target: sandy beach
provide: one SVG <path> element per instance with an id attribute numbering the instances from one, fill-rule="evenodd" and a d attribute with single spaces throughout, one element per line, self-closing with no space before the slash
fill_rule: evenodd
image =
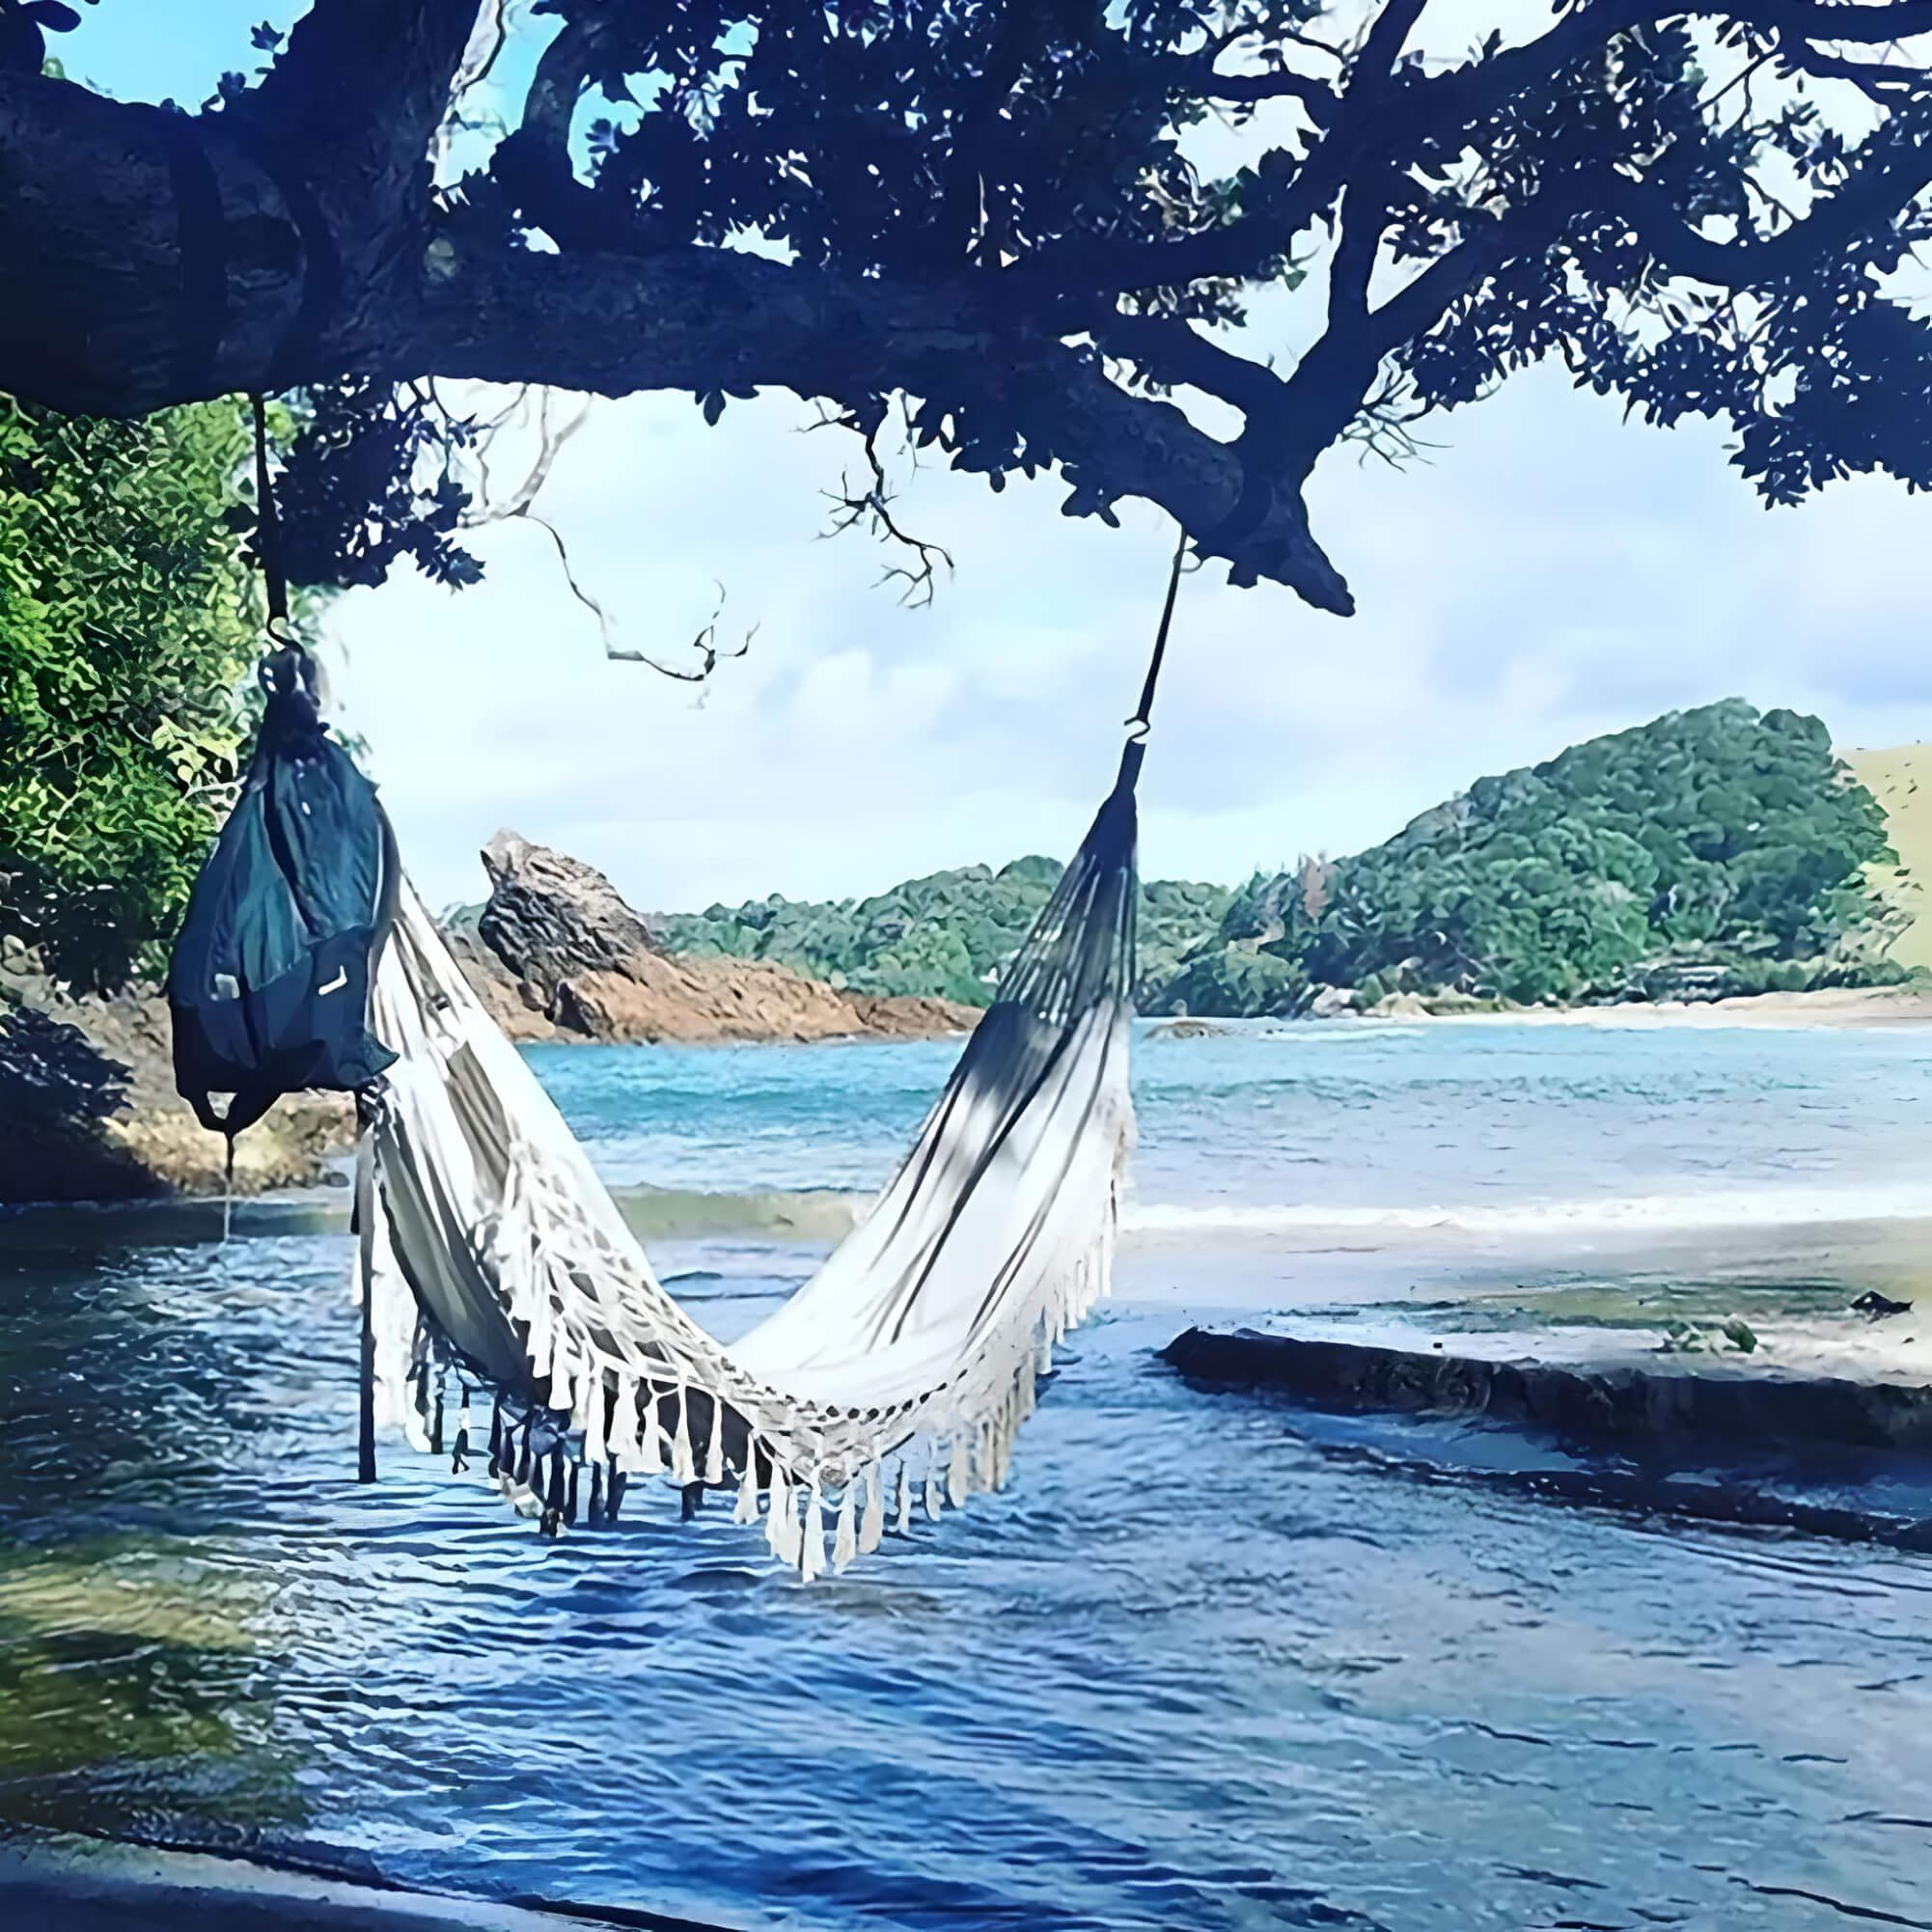
<path id="1" fill-rule="evenodd" d="M 1430 1013 L 1416 1009 L 1381 1007 L 1370 1017 L 1383 1020 L 1549 1026 L 1564 1025 L 1635 1030 L 1676 1027 L 1707 1028 L 1847 1029 L 1932 1026 L 1932 994 L 1910 987 L 1865 987 L 1769 993 L 1703 1002 L 1635 1003 L 1558 1008 L 1522 1008 L 1500 1012 Z"/>

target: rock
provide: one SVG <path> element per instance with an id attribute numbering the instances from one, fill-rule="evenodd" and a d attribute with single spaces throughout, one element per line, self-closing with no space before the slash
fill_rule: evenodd
<path id="1" fill-rule="evenodd" d="M 706 955 L 672 955 L 662 952 L 645 922 L 595 869 L 503 831 L 483 855 L 493 892 L 477 924 L 478 939 L 451 934 L 452 949 L 493 1018 L 514 1040 L 583 1038 L 613 1042 L 762 1040 L 809 1041 L 854 1035 L 919 1037 L 971 1030 L 980 1010 L 940 999 L 873 996 L 844 992 L 772 962 Z"/>
<path id="2" fill-rule="evenodd" d="M 174 1090 L 167 1008 L 157 988 L 136 988 L 111 998 L 74 997 L 16 957 L 0 985 L 0 1202 L 120 1201 L 222 1190 L 225 1143 L 205 1130 Z M 240 1195 L 321 1179 L 327 1156 L 353 1140 L 352 1105 L 345 1095 L 299 1095 L 284 1100 L 236 1142 L 234 1186 Z"/>
<path id="3" fill-rule="evenodd" d="M 521 1042 L 554 1040 L 561 1036 L 558 1028 L 544 1010 L 547 1002 L 543 991 L 533 981 L 516 978 L 474 934 L 458 931 L 444 934 L 450 950 L 489 1016 L 511 1040 Z"/>
<path id="4" fill-rule="evenodd" d="M 628 906 L 604 875 L 587 865 L 501 829 L 482 853 L 492 890 L 477 925 L 483 944 L 516 977 L 539 987 L 546 1003 L 565 980 L 589 972 L 623 971 L 634 957 L 657 952 L 657 945 L 645 920 Z"/>
<path id="5" fill-rule="evenodd" d="M 860 1032 L 860 1019 L 850 1005 L 831 988 L 768 963 L 704 958 L 670 958 L 646 953 L 633 955 L 621 971 L 581 973 L 559 983 L 551 1010 L 560 1030 L 604 1041 L 820 1040 Z"/>
<path id="6" fill-rule="evenodd" d="M 1420 996 L 1412 992 L 1398 992 L 1387 996 L 1370 1009 L 1372 1016 L 1380 1018 L 1424 1018 L 1430 1016 L 1430 1008 Z"/>
<path id="7" fill-rule="evenodd" d="M 1189 1380 L 1210 1388 L 1273 1389 L 1323 1409 L 1467 1415 L 1546 1429 L 1563 1440 L 1665 1453 L 1690 1449 L 1702 1455 L 1743 1456 L 1777 1449 L 1848 1449 L 1932 1452 L 1932 1387 L 1876 1372 L 1851 1353 L 1765 1364 L 1753 1349 L 1724 1357 L 1650 1351 L 1639 1357 L 1615 1338 L 1584 1337 L 1589 1352 L 1559 1355 L 1548 1337 L 1534 1356 L 1499 1352 L 1515 1339 L 1460 1337 L 1423 1351 L 1419 1339 L 1197 1330 L 1186 1331 L 1161 1354 Z"/>
<path id="8" fill-rule="evenodd" d="M 1644 1515 L 1760 1527 L 1932 1552 L 1932 1518 L 1911 1507 L 1932 1435 L 1932 1389 L 1826 1376 L 1507 1360 L 1344 1341 L 1193 1329 L 1176 1338 L 1160 1356 L 1193 1385 L 1208 1391 L 1265 1391 L 1317 1411 L 1378 1412 L 1465 1419 L 1451 1442 L 1440 1435 L 1414 1440 L 1413 1453 L 1384 1451 L 1387 1466 L 1532 1497 Z M 1501 1460 L 1468 1449 L 1479 1439 L 1476 1419 L 1527 1430 L 1551 1446 L 1527 1445 Z M 1861 1473 L 1888 1478 L 1863 1485 Z"/>
<path id="9" fill-rule="evenodd" d="M 1322 1019 L 1345 1015 L 1355 1012 L 1355 996 L 1351 989 L 1335 986 L 1322 986 L 1316 990 L 1306 1010 L 1309 1017 Z"/>
<path id="10" fill-rule="evenodd" d="M 982 1009 L 938 997 L 911 995 L 884 996 L 849 993 L 842 995 L 858 1018 L 860 1030 L 872 1036 L 904 1038 L 925 1037 L 971 1032 L 978 1025 Z"/>

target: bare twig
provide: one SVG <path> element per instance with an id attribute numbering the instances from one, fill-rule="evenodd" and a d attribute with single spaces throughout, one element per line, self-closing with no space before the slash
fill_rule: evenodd
<path id="1" fill-rule="evenodd" d="M 690 642 L 690 648 L 701 652 L 703 662 L 697 669 L 681 670 L 662 662 L 636 649 L 613 647 L 606 638 L 606 655 L 614 661 L 642 662 L 663 675 L 680 681 L 701 683 L 708 679 L 721 661 L 741 658 L 748 654 L 752 642 L 760 626 L 755 621 L 734 649 L 721 651 L 716 644 L 717 628 L 728 597 L 724 586 L 714 580 L 718 599 L 710 618 Z"/>
<path id="2" fill-rule="evenodd" d="M 847 472 L 842 472 L 839 489 L 822 492 L 832 506 L 830 526 L 822 535 L 835 537 L 861 525 L 874 538 L 902 547 L 914 561 L 887 566 L 878 583 L 901 585 L 898 602 L 908 608 L 925 608 L 932 603 L 941 566 L 950 576 L 955 564 L 946 547 L 913 535 L 900 526 L 891 507 L 897 497 L 877 450 L 878 426 L 868 428 L 851 413 L 828 411 L 821 403 L 819 416 L 806 428 L 842 428 L 863 432 L 864 451 L 871 481 L 856 487 Z M 918 467 L 915 448 L 913 466 Z"/>
<path id="3" fill-rule="evenodd" d="M 451 85 L 448 107 L 431 142 L 430 156 L 433 171 L 438 178 L 458 134 L 478 125 L 464 117 L 461 107 L 467 95 L 487 80 L 509 39 L 519 6 L 519 0 L 483 0 L 478 18 Z"/>
<path id="4" fill-rule="evenodd" d="M 577 397 L 575 410 L 553 423 L 552 412 L 566 393 L 537 384 L 519 390 L 512 404 L 490 423 L 469 425 L 476 453 L 479 481 L 469 508 L 459 519 L 461 527 L 474 527 L 526 513 L 542 488 L 564 444 L 583 426 L 591 410 L 590 399 Z M 537 397 L 536 413 L 538 448 L 521 483 L 504 500 L 490 500 L 488 459 L 495 436 L 517 414 L 527 414 L 532 386 Z"/>

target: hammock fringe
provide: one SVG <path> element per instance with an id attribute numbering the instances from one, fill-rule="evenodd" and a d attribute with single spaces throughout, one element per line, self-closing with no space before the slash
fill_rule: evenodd
<path id="1" fill-rule="evenodd" d="M 1110 1289 L 1122 1176 L 1134 1135 L 1126 1084 L 1135 897 L 1130 771 L 1058 884 L 895 1179 L 812 1282 L 728 1352 L 668 1294 L 542 1089 L 482 1008 L 414 893 L 406 890 L 375 988 L 376 1028 L 400 1053 L 373 1127 L 379 1212 L 357 1284 L 371 1298 L 381 1414 L 422 1449 L 442 1452 L 447 1377 L 460 1377 L 453 1467 L 467 1464 L 472 1389 L 491 1398 L 488 1471 L 511 1505 L 555 1536 L 579 1522 L 578 1471 L 591 1469 L 581 1520 L 589 1530 L 614 1526 L 629 1476 L 667 1477 L 694 1505 L 706 1489 L 734 1491 L 733 1522 L 763 1527 L 771 1556 L 808 1581 L 877 1551 L 889 1530 L 908 1535 L 916 1504 L 931 1520 L 1008 1482 L 1018 1431 L 1033 1413 L 1060 1342 Z"/>

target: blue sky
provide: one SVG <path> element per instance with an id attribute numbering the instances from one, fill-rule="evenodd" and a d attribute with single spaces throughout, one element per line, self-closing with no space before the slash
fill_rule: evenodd
<path id="1" fill-rule="evenodd" d="M 857 451 L 834 432 L 801 434 L 805 406 L 777 394 L 732 407 L 708 430 L 688 396 L 601 402 L 560 458 L 544 498 L 583 581 L 615 615 L 620 641 L 674 655 L 727 588 L 725 631 L 759 623 L 751 650 L 699 693 L 603 655 L 593 621 L 570 600 L 543 533 L 515 523 L 480 533 L 484 583 L 454 596 L 409 576 L 341 600 L 333 621 L 339 710 L 367 742 L 419 885 L 436 904 L 480 895 L 476 849 L 502 824 L 593 860 L 639 905 L 669 909 L 760 895 L 861 894 L 940 867 L 1071 847 L 1110 775 L 1163 590 L 1172 528 L 1145 506 L 1125 505 L 1121 531 L 1059 516 L 1063 485 L 1017 480 L 999 497 L 976 480 L 922 470 L 902 501 L 904 521 L 951 548 L 958 566 L 929 610 L 904 611 L 875 582 L 888 558 L 858 535 L 821 541 L 823 496 Z M 1356 590 L 1359 617 L 1331 620 L 1273 587 L 1233 593 L 1210 570 L 1185 585 L 1143 791 L 1145 870 L 1232 879 L 1308 850 L 1359 848 L 1479 774 L 1550 755 L 1576 738 L 1729 695 L 1819 712 L 1843 746 L 1932 738 L 1932 527 L 1924 501 L 1860 480 L 1794 511 L 1765 511 L 1725 461 L 1725 434 L 1710 424 L 1648 430 L 1543 370 L 1425 430 L 1440 447 L 1400 474 L 1344 449 L 1323 462 L 1311 496 L 1317 532 Z M 200 100 L 224 68 L 250 66 L 249 25 L 293 18 L 292 5 L 105 0 L 60 50 L 71 71 L 126 97 Z M 1534 19 L 1535 7 L 1468 5 L 1467 23 Z M 1293 338 L 1292 309 L 1256 317 L 1265 345 Z"/>

